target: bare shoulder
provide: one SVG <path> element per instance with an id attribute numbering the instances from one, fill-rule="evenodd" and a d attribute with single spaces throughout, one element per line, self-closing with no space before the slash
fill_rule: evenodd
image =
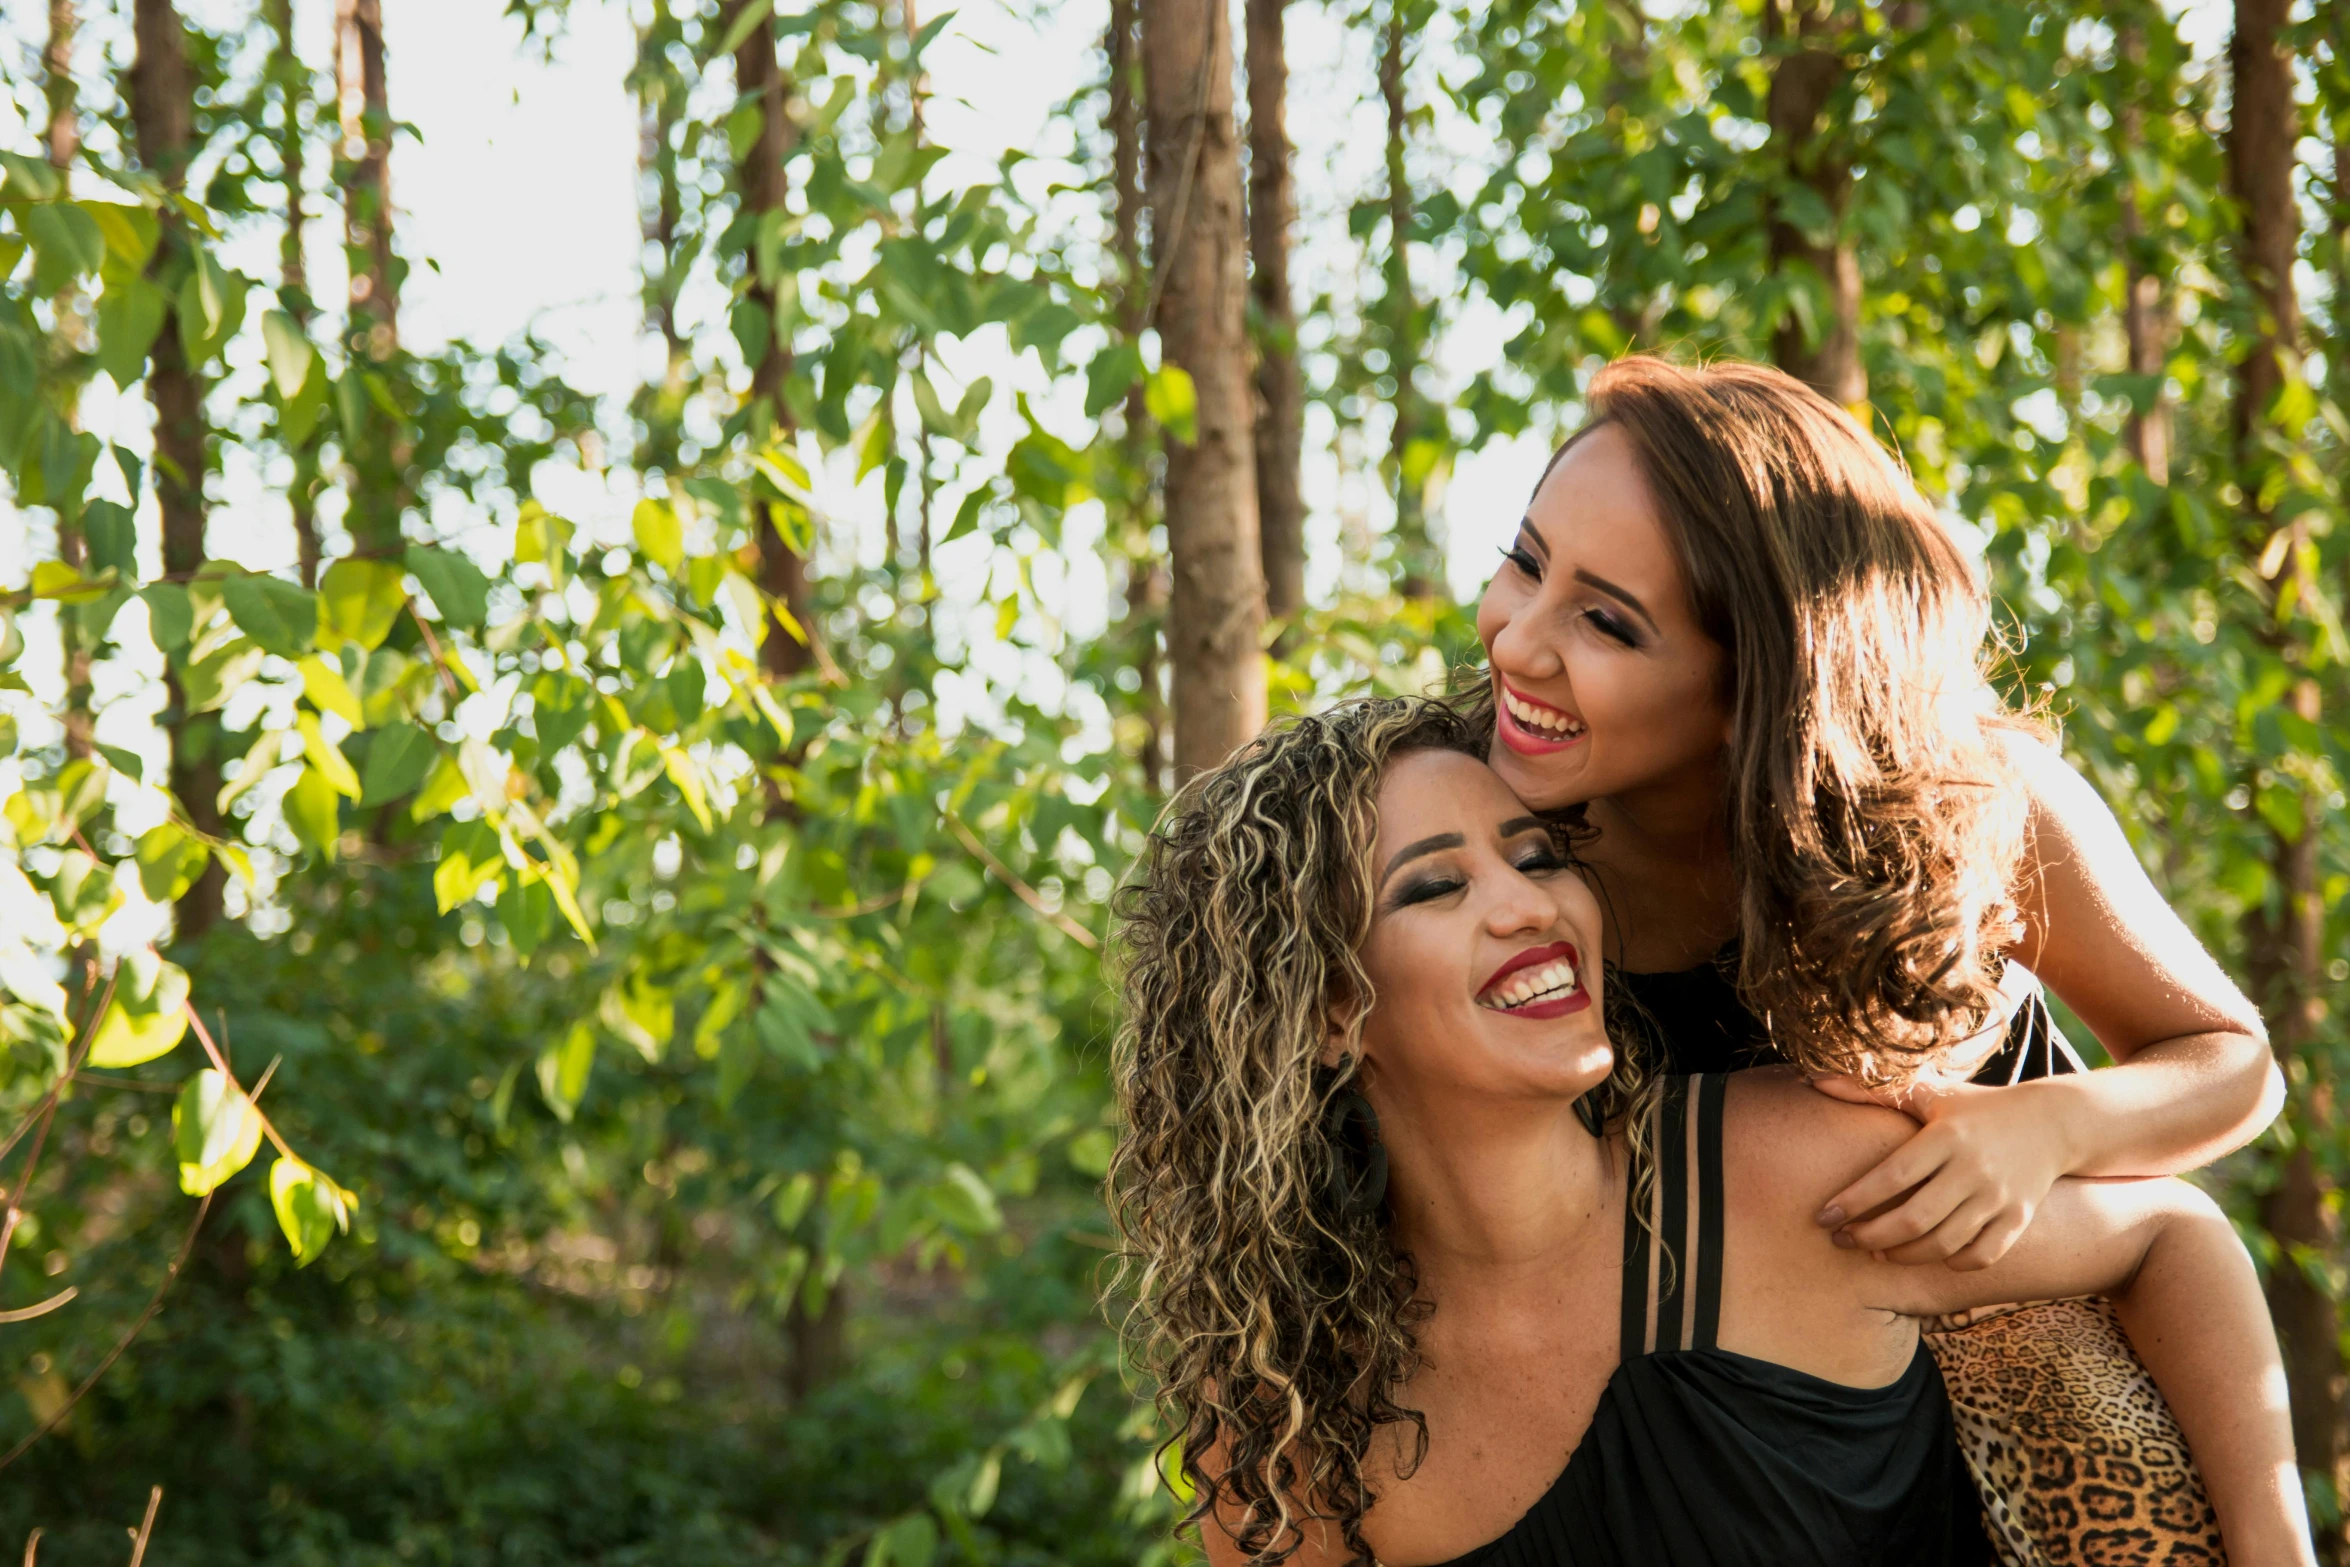
<path id="1" fill-rule="evenodd" d="M 1809 1226 L 1820 1205 L 1913 1136 L 1918 1128 L 1905 1114 L 1878 1106 L 1851 1104 L 1820 1093 L 1792 1068 L 1763 1067 L 1732 1075 L 1725 1102 L 1724 1173 L 1733 1204 L 1755 1215 L 1785 1215 Z"/>
<path id="2" fill-rule="evenodd" d="M 2002 724 L 1987 727 L 1986 734 L 2030 802 L 2031 828 L 2036 847 L 2043 850 L 2090 834 L 2119 836 L 2118 823 L 2107 801 L 2051 741 L 2038 733 Z"/>

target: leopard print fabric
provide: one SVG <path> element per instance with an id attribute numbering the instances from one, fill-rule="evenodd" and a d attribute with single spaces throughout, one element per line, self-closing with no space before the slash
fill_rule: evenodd
<path id="1" fill-rule="evenodd" d="M 2177 1422 L 2124 1333 L 2109 1302 L 2096 1297 L 1993 1308 L 1927 1325 L 1926 1339 L 1942 1371 L 1963 1452 L 1985 1505 L 1987 1532 L 2004 1567 L 2219 1567 L 2226 1562 L 2218 1524 Z"/>

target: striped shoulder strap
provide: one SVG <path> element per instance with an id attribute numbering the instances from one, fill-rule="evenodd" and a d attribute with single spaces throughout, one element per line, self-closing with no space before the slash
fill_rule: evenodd
<path id="1" fill-rule="evenodd" d="M 1661 1350 L 1715 1348 L 1719 1326 L 1723 1232 L 1722 1119 L 1727 1077 L 1717 1072 L 1667 1080 L 1653 1113 L 1649 1154 L 1654 1173 L 1643 1195 L 1636 1180 L 1626 1199 L 1619 1357 L 1626 1360 Z"/>

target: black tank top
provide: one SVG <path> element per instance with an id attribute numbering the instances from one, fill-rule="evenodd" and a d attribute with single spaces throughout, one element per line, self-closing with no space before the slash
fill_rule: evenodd
<path id="1" fill-rule="evenodd" d="M 1727 1081 L 1712 1074 L 1668 1081 L 1656 1124 L 1657 1169 L 1645 1226 L 1627 1196 L 1619 1363 L 1564 1473 L 1508 1533 L 1443 1567 L 1936 1567 L 1951 1564 L 1953 1469 L 1960 1465 L 1944 1383 L 1923 1343 L 1899 1380 L 1875 1390 L 1850 1387 L 1718 1348 L 1723 1240 L 1722 1110 Z"/>
<path id="2" fill-rule="evenodd" d="M 1710 962 L 1688 970 L 1642 973 L 1609 970 L 1607 977 L 1640 1005 L 1625 1018 L 1653 1046 L 1653 1058 L 1678 1073 L 1722 1073 L 1771 1062 L 1777 1058 L 1762 1023 L 1746 1006 L 1736 989 L 1737 951 L 1731 945 Z M 2006 1041 L 1974 1076 L 1975 1083 L 1995 1086 L 2085 1069 L 2057 1027 L 2037 987 L 2009 1019 Z"/>

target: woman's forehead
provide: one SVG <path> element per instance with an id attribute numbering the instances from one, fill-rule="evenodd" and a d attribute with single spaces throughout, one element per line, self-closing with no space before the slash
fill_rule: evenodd
<path id="1" fill-rule="evenodd" d="M 1506 783 L 1483 760 L 1455 751 L 1427 750 L 1408 753 L 1390 761 L 1380 792 L 1378 837 L 1381 842 L 1410 841 L 1441 831 L 1457 831 L 1474 840 L 1487 840 L 1502 823 L 1525 816 L 1528 810 Z"/>

